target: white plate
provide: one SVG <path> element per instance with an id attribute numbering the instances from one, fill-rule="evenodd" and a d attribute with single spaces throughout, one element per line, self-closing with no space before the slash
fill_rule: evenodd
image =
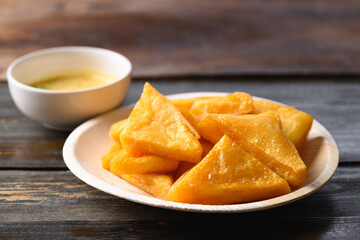
<path id="1" fill-rule="evenodd" d="M 289 203 L 304 197 L 316 191 L 329 180 L 337 168 L 339 157 L 339 153 L 335 141 L 327 130 L 318 121 L 314 120 L 313 126 L 301 153 L 301 155 L 307 167 L 307 178 L 305 183 L 300 187 L 291 193 L 278 197 L 261 201 L 241 204 L 223 205 L 186 204 L 162 200 L 155 198 L 134 186 L 121 179 L 110 172 L 102 168 L 101 163 L 101 157 L 106 153 L 113 142 L 108 135 L 109 127 L 115 122 L 128 117 L 133 105 L 120 108 L 94 118 L 84 123 L 75 129 L 69 136 L 64 145 L 63 152 L 64 161 L 72 173 L 86 183 L 104 192 L 135 202 L 147 205 L 176 210 L 198 212 L 246 212 L 266 209 L 271 208 Z M 228 93 L 200 92 L 171 95 L 166 97 L 173 98 L 188 98 L 200 96 L 209 96 L 224 95 Z"/>

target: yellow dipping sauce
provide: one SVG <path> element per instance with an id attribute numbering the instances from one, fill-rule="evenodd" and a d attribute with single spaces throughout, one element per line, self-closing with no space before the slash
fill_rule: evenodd
<path id="1" fill-rule="evenodd" d="M 72 90 L 88 88 L 94 87 L 112 82 L 118 78 L 116 76 L 112 76 L 95 70 L 81 69 L 83 70 L 66 70 L 58 72 L 53 73 L 45 76 L 39 79 L 30 85 L 30 86 L 42 89 L 53 90 Z"/>

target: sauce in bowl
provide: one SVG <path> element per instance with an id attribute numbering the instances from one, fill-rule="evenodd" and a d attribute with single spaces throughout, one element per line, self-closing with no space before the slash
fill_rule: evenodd
<path id="1" fill-rule="evenodd" d="M 58 72 L 53 73 L 45 76 L 35 81 L 30 86 L 42 89 L 53 90 L 72 90 L 88 88 L 94 87 L 112 82 L 118 79 L 114 76 L 109 75 L 98 71 L 86 69 L 77 69 L 75 70 L 66 70 Z"/>

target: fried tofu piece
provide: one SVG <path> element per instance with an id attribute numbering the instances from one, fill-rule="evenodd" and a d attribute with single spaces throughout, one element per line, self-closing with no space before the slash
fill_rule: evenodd
<path id="1" fill-rule="evenodd" d="M 254 113 L 257 114 L 269 111 L 276 111 L 283 106 L 283 105 L 269 101 L 263 100 L 254 99 L 253 101 L 254 107 L 255 108 Z"/>
<path id="2" fill-rule="evenodd" d="M 306 113 L 295 108 L 291 106 L 284 106 L 279 104 L 264 100 L 254 100 L 255 113 L 262 113 L 272 111 L 276 111 L 279 115 L 282 125 L 283 130 L 299 151 L 302 148 L 307 136 L 311 129 L 313 121 L 313 117 Z"/>
<path id="3" fill-rule="evenodd" d="M 254 112 L 254 106 L 252 97 L 250 94 L 242 92 L 234 92 L 234 93 L 224 96 L 203 97 L 199 97 L 187 99 L 181 99 L 171 100 L 176 107 L 187 110 L 194 115 L 197 116 L 204 114 L 212 113 L 221 114 L 246 114 Z"/>
<path id="4" fill-rule="evenodd" d="M 111 172 L 118 175 L 122 174 L 145 173 L 159 173 L 170 172 L 176 170 L 179 164 L 179 161 L 175 160 L 152 155 L 143 155 L 137 156 L 132 154 L 124 149 L 121 149 L 117 154 L 113 156 L 109 164 Z"/>
<path id="5" fill-rule="evenodd" d="M 302 147 L 311 129 L 313 121 L 313 117 L 306 113 L 302 111 L 298 110 L 293 107 L 284 106 L 278 109 L 277 111 L 279 115 L 282 125 L 282 129 L 293 143 L 299 152 Z"/>
<path id="6" fill-rule="evenodd" d="M 123 149 L 121 144 L 117 142 L 115 142 L 110 148 L 106 154 L 102 157 L 102 167 L 107 170 L 110 170 L 109 165 L 110 162 L 113 157 L 114 156 L 121 150 Z"/>
<path id="7" fill-rule="evenodd" d="M 131 184 L 152 195 L 157 198 L 164 199 L 173 184 L 173 178 L 171 175 L 165 174 L 121 174 L 120 177 L 125 180 Z"/>
<path id="8" fill-rule="evenodd" d="M 287 182 L 277 174 L 244 150 L 238 145 L 225 135 L 214 147 L 204 159 L 174 183 L 166 197 L 166 200 L 185 203 L 210 204 L 221 204 L 242 203 L 267 199 L 289 193 L 291 190 Z"/>
<path id="9" fill-rule="evenodd" d="M 127 151 L 159 156 L 166 158 L 197 163 L 201 160 L 202 148 L 199 142 L 200 135 L 182 115 L 174 105 L 165 97 L 161 94 L 148 83 L 146 83 L 141 97 L 135 106 L 128 119 L 128 123 L 120 135 L 120 142 Z"/>
<path id="10" fill-rule="evenodd" d="M 306 167 L 299 155 L 294 145 L 282 130 L 280 122 L 276 116 L 272 114 L 265 114 L 249 115 L 211 114 L 207 115 L 203 120 L 199 122 L 198 127 L 199 131 L 204 138 L 215 144 L 221 139 L 223 135 L 227 135 L 233 140 L 240 144 L 245 151 L 249 152 L 271 169 L 287 180 L 291 186 L 296 187 L 300 186 L 306 180 Z"/>
<path id="11" fill-rule="evenodd" d="M 113 124 L 112 125 L 110 128 L 109 135 L 113 140 L 120 143 L 120 141 L 119 137 L 122 131 L 126 126 L 127 122 L 127 119 L 123 119 Z"/>
<path id="12" fill-rule="evenodd" d="M 195 100 L 190 110 L 193 115 L 198 116 L 204 114 L 216 113 L 217 114 L 246 114 L 254 112 L 254 107 L 253 100 L 251 95 L 243 92 L 235 92 L 235 93 L 221 97 L 216 97 L 205 99 Z"/>
<path id="13" fill-rule="evenodd" d="M 210 96 L 208 97 L 200 97 L 184 99 L 170 99 L 170 100 L 176 107 L 181 109 L 190 110 L 194 102 L 198 100 L 203 100 L 212 98 L 214 98 Z"/>

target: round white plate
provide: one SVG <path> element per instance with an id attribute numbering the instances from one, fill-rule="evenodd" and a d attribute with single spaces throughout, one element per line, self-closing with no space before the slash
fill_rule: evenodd
<path id="1" fill-rule="evenodd" d="M 63 157 L 67 166 L 73 174 L 86 183 L 104 192 L 135 202 L 147 205 L 176 210 L 198 212 L 245 212 L 261 210 L 271 208 L 289 203 L 304 197 L 316 191 L 328 181 L 336 170 L 339 159 L 339 154 L 338 149 L 334 140 L 328 131 L 319 122 L 315 120 L 306 142 L 300 154 L 304 161 L 307 167 L 307 177 L 306 181 L 302 186 L 288 194 L 278 197 L 266 200 L 242 204 L 220 205 L 185 204 L 157 199 L 130 184 L 108 171 L 102 168 L 101 163 L 101 158 L 108 150 L 113 143 L 108 134 L 110 126 L 115 122 L 128 117 L 132 109 L 133 105 L 119 108 L 112 111 L 89 120 L 78 127 L 70 134 L 64 145 L 63 152 Z M 216 96 L 228 94 L 229 93 L 199 92 L 172 95 L 166 96 L 173 99 L 188 98 L 200 96 Z"/>

